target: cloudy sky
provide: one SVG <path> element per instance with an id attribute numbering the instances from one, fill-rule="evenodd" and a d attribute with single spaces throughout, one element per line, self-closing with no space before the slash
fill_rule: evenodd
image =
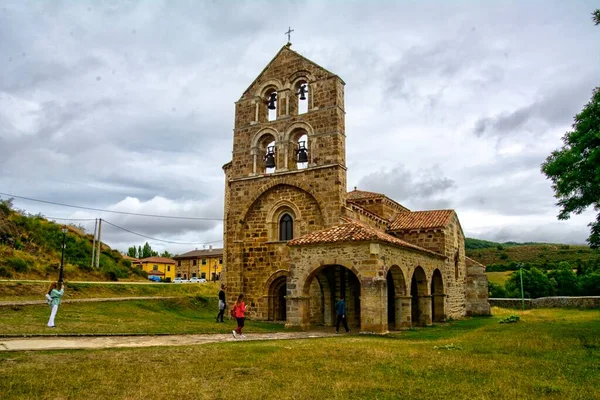
<path id="1" fill-rule="evenodd" d="M 393 2 L 291 1 L 274 2 L 252 1 L 47 1 L 1 0 L 0 5 L 0 192 L 60 203 L 127 212 L 205 218 L 193 220 L 163 219 L 80 210 L 15 198 L 16 207 L 55 218 L 103 218 L 113 224 L 147 236 L 187 244 L 171 244 L 148 239 L 154 249 L 181 253 L 211 243 L 221 247 L 224 176 L 221 168 L 231 157 L 234 102 L 287 40 L 284 33 L 291 25 L 293 49 L 342 77 L 346 83 L 348 187 L 384 193 L 412 209 L 456 208 L 467 236 L 492 240 L 538 241 L 584 243 L 593 211 L 559 222 L 550 182 L 540 173 L 540 163 L 561 144 L 560 139 L 600 81 L 599 30 L 590 20 L 596 1 L 397 1 Z M 147 240 L 105 224 L 102 239 L 120 251 Z M 92 231 L 94 221 L 76 221 Z"/>

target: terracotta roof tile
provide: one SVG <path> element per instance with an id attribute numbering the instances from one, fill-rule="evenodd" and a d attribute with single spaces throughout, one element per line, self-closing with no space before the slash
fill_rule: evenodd
<path id="1" fill-rule="evenodd" d="M 176 264 L 176 262 L 172 259 L 164 257 L 149 257 L 138 260 L 141 263 L 157 263 L 172 264 Z"/>
<path id="2" fill-rule="evenodd" d="M 387 197 L 384 194 L 366 191 L 358 190 L 357 191 L 356 189 L 352 191 L 347 193 L 347 199 L 351 201 L 354 200 L 370 199 L 379 198 L 383 198 Z"/>
<path id="3" fill-rule="evenodd" d="M 468 257 L 465 257 L 465 259 L 467 266 L 475 265 L 483 268 L 484 273 L 486 269 L 486 266 Z"/>
<path id="4" fill-rule="evenodd" d="M 288 242 L 288 246 L 294 246 L 316 244 L 369 241 L 380 241 L 432 254 L 438 256 L 443 256 L 438 253 L 423 248 L 404 241 L 375 228 L 373 228 L 362 223 L 348 218 L 343 217 L 344 223 L 322 230 L 310 233 L 301 237 L 292 240 Z"/>
<path id="5" fill-rule="evenodd" d="M 425 228 L 442 228 L 448 225 L 454 212 L 453 210 L 432 210 L 430 211 L 422 211 L 399 213 L 394 219 L 390 225 L 389 231 Z"/>

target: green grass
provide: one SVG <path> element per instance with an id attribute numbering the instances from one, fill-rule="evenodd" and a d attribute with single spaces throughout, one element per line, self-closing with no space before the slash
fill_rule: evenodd
<path id="1" fill-rule="evenodd" d="M 197 296 L 216 297 L 219 290 L 218 283 L 209 282 L 201 284 L 178 284 L 168 283 L 154 284 L 145 282 L 140 284 L 112 283 L 74 283 L 66 282 L 64 299 L 123 297 L 154 296 Z M 0 281 L 0 301 L 39 300 L 43 300 L 44 296 L 48 289 L 49 283 L 4 281 Z"/>
<path id="2" fill-rule="evenodd" d="M 0 374 L 4 399 L 105 399 L 109 398 L 144 399 L 329 399 L 600 399 L 600 310 L 535 310 L 520 312 L 521 321 L 514 324 L 499 324 L 499 319 L 515 312 L 495 309 L 496 316 L 489 318 L 475 318 L 387 336 L 350 336 L 305 340 L 224 343 L 195 346 L 157 348 L 0 353 Z"/>
<path id="3" fill-rule="evenodd" d="M 46 328 L 51 308 L 45 305 L 34 305 L 11 307 L 1 307 L 0 334 L 7 335 L 45 335 L 68 334 L 182 334 L 205 333 L 227 333 L 236 327 L 234 321 L 227 318 L 224 324 L 214 323 L 217 312 L 217 299 L 198 297 L 183 297 L 174 299 L 81 303 L 64 303 L 60 305 L 56 319 L 56 328 Z M 248 321 L 246 332 L 260 332 L 279 331 L 284 329 L 282 324 Z"/>
<path id="4" fill-rule="evenodd" d="M 507 281 L 509 277 L 513 272 L 514 271 L 506 271 L 504 272 L 486 272 L 487 278 L 488 276 L 488 281 L 494 283 L 502 285 Z"/>

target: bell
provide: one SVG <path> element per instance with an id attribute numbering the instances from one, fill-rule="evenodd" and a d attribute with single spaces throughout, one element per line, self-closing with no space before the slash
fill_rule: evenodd
<path id="1" fill-rule="evenodd" d="M 299 89 L 299 90 L 298 94 L 300 95 L 300 100 L 306 100 L 306 96 L 305 96 L 307 92 L 306 84 L 302 84 Z"/>
<path id="2" fill-rule="evenodd" d="M 275 103 L 277 99 L 277 93 L 275 92 L 271 92 L 269 96 L 269 98 L 267 102 L 268 104 L 268 109 L 271 110 L 275 110 L 276 108 Z"/>
<path id="3" fill-rule="evenodd" d="M 268 149 L 268 151 L 265 157 L 265 164 L 266 168 L 275 168 L 276 164 L 275 163 L 274 147 L 273 146 L 269 146 Z"/>
<path id="4" fill-rule="evenodd" d="M 304 163 L 308 162 L 308 155 L 307 150 L 305 146 L 305 141 L 301 141 L 300 143 L 299 141 L 299 148 L 297 151 L 297 162 L 300 163 Z"/>

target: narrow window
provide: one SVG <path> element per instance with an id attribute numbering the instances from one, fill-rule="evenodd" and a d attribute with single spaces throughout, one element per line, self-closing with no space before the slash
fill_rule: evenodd
<path id="1" fill-rule="evenodd" d="M 281 218 L 279 224 L 279 241 L 285 241 L 293 239 L 293 221 L 290 215 L 286 213 Z"/>
<path id="2" fill-rule="evenodd" d="M 158 270 L 158 265 L 153 265 L 153 269 L 154 271 Z"/>
<path id="3" fill-rule="evenodd" d="M 195 258 L 193 261 L 193 266 L 196 266 L 197 265 L 197 261 Z"/>
<path id="4" fill-rule="evenodd" d="M 181 262 L 182 261 L 178 260 L 178 265 L 177 263 L 178 267 L 181 267 Z"/>
<path id="5" fill-rule="evenodd" d="M 270 174 L 270 173 L 274 173 L 276 170 L 276 158 L 275 147 L 275 143 L 274 141 L 270 143 L 269 143 L 267 147 L 267 151 L 264 158 L 265 166 L 265 173 Z"/>
<path id="6" fill-rule="evenodd" d="M 457 249 L 455 256 L 455 279 L 458 280 L 459 274 L 459 252 Z"/>
<path id="7" fill-rule="evenodd" d="M 308 167 L 308 158 L 309 156 L 307 148 L 307 134 L 303 134 L 298 140 L 297 145 L 296 155 L 296 159 L 297 169 L 304 169 Z"/>
<path id="8" fill-rule="evenodd" d="M 267 93 L 267 103 L 268 117 L 268 121 L 273 121 L 277 119 L 277 104 L 278 106 L 277 91 L 273 90 Z"/>
<path id="9" fill-rule="evenodd" d="M 298 100 L 298 113 L 299 115 L 308 112 L 308 84 L 305 82 L 301 82 L 298 86 L 297 92 L 296 92 Z"/>
<path id="10" fill-rule="evenodd" d="M 223 260 L 221 257 L 219 260 L 219 264 L 223 264 Z"/>
<path id="11" fill-rule="evenodd" d="M 205 258 L 203 258 L 202 261 L 202 265 L 206 265 L 207 262 Z"/>
<path id="12" fill-rule="evenodd" d="M 167 271 L 170 272 L 170 266 L 167 266 Z"/>

